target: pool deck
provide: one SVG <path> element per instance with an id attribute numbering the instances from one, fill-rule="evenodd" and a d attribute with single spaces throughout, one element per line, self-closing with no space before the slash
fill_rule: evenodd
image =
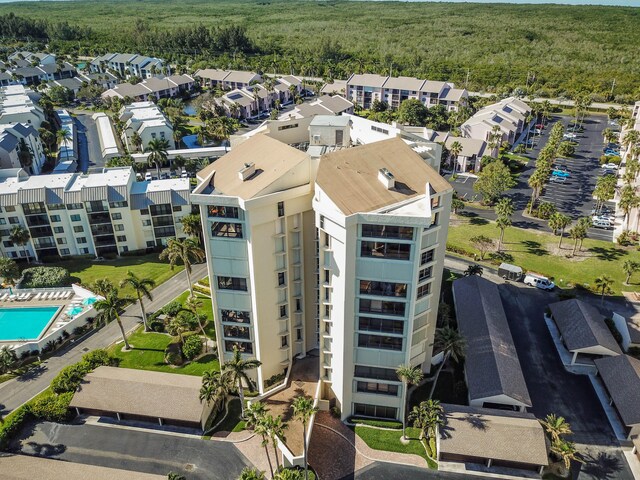
<path id="1" fill-rule="evenodd" d="M 92 307 L 82 304 L 83 298 L 75 294 L 73 288 L 59 288 L 55 289 L 30 289 L 26 290 L 14 289 L 13 292 L 17 297 L 26 292 L 31 292 L 32 294 L 28 300 L 10 300 L 8 297 L 0 301 L 0 309 L 4 308 L 39 307 L 59 307 L 59 309 L 45 328 L 36 339 L 20 340 L 8 340 L 4 341 L 0 340 L 0 347 L 7 345 L 20 345 L 37 340 L 45 336 L 64 328 L 72 320 L 64 313 L 71 307 L 79 306 L 84 308 L 81 313 Z M 56 292 L 69 292 L 66 298 L 48 299 L 36 299 L 38 293 L 43 294 L 49 295 Z M 1 300 L 4 296 L 5 290 L 0 295 Z"/>

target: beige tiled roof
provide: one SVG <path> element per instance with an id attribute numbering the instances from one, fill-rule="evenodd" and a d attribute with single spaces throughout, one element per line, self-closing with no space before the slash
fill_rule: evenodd
<path id="1" fill-rule="evenodd" d="M 200 422 L 204 406 L 199 402 L 199 392 L 201 385 L 201 377 L 195 376 L 101 366 L 94 371 L 88 374 L 71 401 L 69 406 L 108 412 L 115 412 L 181 421 Z"/>
<path id="2" fill-rule="evenodd" d="M 292 169 L 309 158 L 307 154 L 284 143 L 262 134 L 257 134 L 235 147 L 228 153 L 198 173 L 198 177 L 205 178 L 215 170 L 215 174 L 211 180 L 211 185 L 217 194 L 236 196 L 246 200 L 257 196 Z M 238 172 L 243 169 L 245 164 L 251 162 L 255 164 L 256 173 L 249 180 L 242 181 L 239 177 Z"/>
<path id="3" fill-rule="evenodd" d="M 545 434 L 541 425 L 532 414 L 464 406 L 443 404 L 446 424 L 441 430 L 440 450 L 441 454 L 453 454 L 473 457 L 522 463 L 541 466 L 548 465 L 548 457 Z"/>
<path id="4" fill-rule="evenodd" d="M 389 77 L 384 84 L 384 89 L 398 89 L 416 91 L 420 91 L 425 81 L 414 77 L 409 77 L 402 76 L 398 77 Z"/>
<path id="5" fill-rule="evenodd" d="M 346 82 L 351 85 L 359 85 L 375 87 L 382 87 L 386 81 L 387 81 L 388 77 L 375 74 L 355 74 Z"/>
<path id="6" fill-rule="evenodd" d="M 3 480 L 31 480 L 37 478 L 52 480 L 158 480 L 167 479 L 166 475 L 159 475 L 111 468 L 99 466 L 24 455 L 7 455 L 0 457 L 0 475 Z"/>
<path id="7" fill-rule="evenodd" d="M 404 142 L 399 137 L 387 140 L 337 151 L 324 155 L 321 159 L 316 182 L 346 216 L 360 212 L 369 212 L 425 194 L 426 184 L 430 184 L 433 190 L 440 192 L 452 189 L 451 185 L 443 178 Z M 395 177 L 396 187 L 388 190 L 378 179 L 378 171 L 386 167 Z"/>

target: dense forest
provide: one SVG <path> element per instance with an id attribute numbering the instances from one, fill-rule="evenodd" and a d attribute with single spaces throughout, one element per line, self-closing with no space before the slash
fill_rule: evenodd
<path id="1" fill-rule="evenodd" d="M 548 5 L 473 4 L 401 2 L 358 2 L 342 0 L 184 0 L 77 0 L 68 2 L 32 2 L 0 4 L 0 44 L 11 50 L 20 42 L 46 43 L 51 50 L 77 55 L 93 55 L 111 51 L 129 51 L 164 57 L 187 68 L 211 66 L 302 74 L 327 78 L 345 78 L 352 72 L 390 73 L 452 81 L 469 89 L 506 93 L 518 88 L 529 95 L 572 97 L 579 93 L 594 93 L 594 100 L 633 101 L 640 97 L 640 9 L 620 7 Z"/>

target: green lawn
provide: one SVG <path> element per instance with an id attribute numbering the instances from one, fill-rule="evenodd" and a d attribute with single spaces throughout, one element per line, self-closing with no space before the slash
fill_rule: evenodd
<path id="1" fill-rule="evenodd" d="M 570 258 L 573 247 L 573 241 L 565 237 L 560 254 L 556 254 L 559 237 L 548 233 L 511 227 L 506 230 L 503 249 L 509 257 L 506 261 L 521 266 L 524 270 L 536 272 L 552 278 L 560 288 L 569 288 L 575 285 L 580 285 L 593 290 L 595 278 L 604 274 L 609 275 L 614 281 L 612 288 L 615 294 L 619 294 L 622 290 L 636 290 L 640 284 L 640 275 L 636 274 L 631 280 L 632 286 L 622 285 L 626 277 L 621 269 L 623 261 L 629 259 L 640 263 L 640 252 L 631 248 L 623 248 L 614 243 L 597 240 L 585 239 L 582 251 L 577 251 L 575 257 Z M 447 245 L 479 253 L 468 240 L 473 236 L 484 235 L 497 241 L 499 230 L 495 227 L 495 223 L 476 217 L 471 219 L 460 217 L 461 218 L 449 227 Z M 488 265 L 487 254 L 483 263 Z"/>
<path id="2" fill-rule="evenodd" d="M 144 333 L 141 327 L 129 336 L 128 339 L 133 348 L 127 352 L 122 352 L 123 344 L 114 345 L 109 351 L 120 360 L 119 367 L 126 368 L 201 376 L 204 371 L 212 369 L 219 369 L 219 362 L 210 355 L 203 357 L 199 360 L 180 367 L 170 366 L 164 362 L 164 351 L 171 341 L 172 337 L 166 334 L 156 333 L 150 332 Z"/>
<path id="3" fill-rule="evenodd" d="M 224 410 L 213 419 L 210 423 L 211 426 L 216 425 L 223 418 L 222 422 L 213 430 L 207 432 L 208 435 L 218 432 L 239 432 L 245 429 L 245 423 L 241 418 L 241 407 L 240 400 L 236 398 L 229 400 L 228 407 L 228 411 L 225 416 Z"/>
<path id="4" fill-rule="evenodd" d="M 410 427 L 406 429 L 407 437 L 411 439 L 406 445 L 400 442 L 402 431 L 390 430 L 382 430 L 374 428 L 359 426 L 355 426 L 355 433 L 371 448 L 378 450 L 419 455 L 426 460 L 430 468 L 437 469 L 437 463 L 427 457 L 423 444 L 418 440 L 420 431 Z"/>
<path id="5" fill-rule="evenodd" d="M 196 291 L 196 296 L 200 299 L 202 303 L 202 307 L 200 309 L 200 313 L 207 314 L 208 322 L 205 326 L 205 331 L 208 337 L 215 340 L 215 328 L 212 303 L 211 298 L 197 292 Z M 174 300 L 183 304 L 189 296 L 190 292 L 187 290 Z"/>
<path id="6" fill-rule="evenodd" d="M 140 277 L 152 278 L 158 285 L 164 282 L 183 269 L 183 266 L 176 266 L 172 271 L 167 263 L 159 260 L 157 254 L 151 254 L 142 256 L 122 257 L 118 259 L 95 262 L 89 259 L 70 259 L 46 266 L 60 266 L 68 270 L 73 281 L 88 286 L 99 279 L 108 278 L 116 285 L 127 276 L 126 272 L 130 270 Z M 133 291 L 128 287 L 122 289 L 122 294 L 133 295 Z"/>

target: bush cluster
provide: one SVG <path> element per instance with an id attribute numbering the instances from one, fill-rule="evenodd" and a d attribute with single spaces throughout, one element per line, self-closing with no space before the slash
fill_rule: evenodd
<path id="1" fill-rule="evenodd" d="M 182 353 L 184 357 L 188 360 L 192 360 L 198 356 L 202 351 L 203 346 L 202 339 L 197 335 L 193 335 L 186 338 L 182 347 Z"/>
<path id="2" fill-rule="evenodd" d="M 62 422 L 68 420 L 70 416 L 69 409 L 69 405 L 75 392 L 64 392 L 66 393 L 48 395 L 36 399 L 28 405 L 32 415 L 37 419 L 55 422 Z"/>
<path id="3" fill-rule="evenodd" d="M 21 283 L 21 288 L 47 288 L 68 286 L 70 282 L 69 271 L 61 267 L 47 267 L 39 266 L 26 269 L 23 272 L 23 279 Z"/>
<path id="4" fill-rule="evenodd" d="M 264 384 L 265 388 L 267 388 L 271 387 L 271 386 L 281 382 L 285 379 L 286 375 L 286 371 L 276 374 L 275 374 L 268 378 L 268 379 L 264 380 Z"/>
<path id="5" fill-rule="evenodd" d="M 446 248 L 446 250 L 455 253 L 468 257 L 473 258 L 475 254 L 475 253 L 469 250 L 462 247 L 455 246 L 451 244 L 447 243 Z"/>
<path id="6" fill-rule="evenodd" d="M 95 350 L 84 355 L 81 362 L 63 368 L 51 383 L 51 388 L 53 392 L 59 394 L 71 392 L 75 392 L 87 373 L 100 366 L 113 365 L 114 359 L 104 350 Z"/>

